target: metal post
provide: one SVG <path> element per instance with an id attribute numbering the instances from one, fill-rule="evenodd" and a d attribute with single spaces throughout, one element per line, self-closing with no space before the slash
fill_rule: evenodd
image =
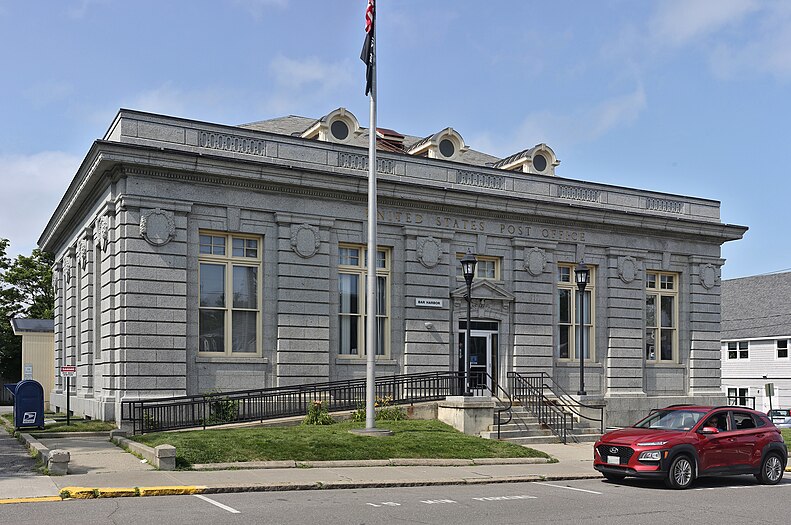
<path id="1" fill-rule="evenodd" d="M 377 81 L 376 66 L 373 67 L 369 109 L 369 155 L 368 178 L 368 237 L 367 250 L 368 254 L 367 269 L 367 290 L 366 301 L 367 329 L 366 346 L 367 356 L 366 379 L 366 429 L 370 430 L 375 428 L 375 366 L 377 335 L 377 289 L 376 268 L 377 246 L 377 224 L 376 143 L 376 109 Z M 373 56 L 376 63 L 375 38 L 372 43 L 374 47 Z"/>
<path id="2" fill-rule="evenodd" d="M 584 386 L 584 370 L 585 348 L 585 289 L 590 275 L 590 271 L 584 263 L 580 262 L 574 270 L 576 283 L 577 283 L 579 294 L 580 324 L 579 322 L 580 338 L 579 365 L 580 381 L 579 391 L 576 393 L 580 396 L 587 395 Z"/>
<path id="3" fill-rule="evenodd" d="M 67 417 L 66 418 L 67 426 L 71 425 L 70 424 L 70 378 L 68 375 L 66 378 L 66 395 L 67 399 L 66 412 Z"/>
<path id="4" fill-rule="evenodd" d="M 465 387 L 464 396 L 472 396 L 470 384 L 470 363 L 469 356 L 470 352 L 471 330 L 471 280 L 467 280 L 467 292 L 466 296 L 467 304 L 466 338 L 464 355 L 465 367 Z"/>

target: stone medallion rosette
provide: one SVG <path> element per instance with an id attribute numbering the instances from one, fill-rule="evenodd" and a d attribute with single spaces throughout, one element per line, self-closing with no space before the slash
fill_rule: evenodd
<path id="1" fill-rule="evenodd" d="M 163 210 L 159 208 L 149 210 L 145 210 L 141 212 L 140 221 L 140 235 L 150 244 L 154 246 L 163 246 L 175 238 L 175 221 L 173 212 Z"/>
<path id="2" fill-rule="evenodd" d="M 303 258 L 311 258 L 318 252 L 321 242 L 319 228 L 308 224 L 302 224 L 298 225 L 293 225 L 291 231 L 291 242 L 292 250 L 298 255 Z"/>
<path id="3" fill-rule="evenodd" d="M 440 260 L 442 253 L 442 248 L 439 240 L 429 236 L 417 239 L 417 259 L 423 266 L 430 269 L 436 267 Z"/>
<path id="4" fill-rule="evenodd" d="M 541 248 L 534 247 L 526 252 L 524 260 L 524 268 L 532 275 L 536 277 L 543 273 L 546 263 L 546 254 Z"/>

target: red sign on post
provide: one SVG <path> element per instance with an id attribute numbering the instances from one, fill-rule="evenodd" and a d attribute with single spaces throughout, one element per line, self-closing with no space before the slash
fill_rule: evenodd
<path id="1" fill-rule="evenodd" d="M 76 375 L 76 366 L 71 365 L 67 365 L 65 366 L 61 366 L 60 369 L 60 373 L 61 377 L 75 377 Z"/>

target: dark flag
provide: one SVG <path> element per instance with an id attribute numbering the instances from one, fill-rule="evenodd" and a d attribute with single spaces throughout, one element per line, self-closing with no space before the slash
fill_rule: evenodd
<path id="1" fill-rule="evenodd" d="M 368 0 L 368 3 L 365 15 L 366 23 L 365 27 L 366 37 L 360 58 L 366 65 L 366 84 L 365 93 L 366 97 L 370 93 L 372 86 L 372 81 L 375 64 L 375 9 L 374 0 Z"/>

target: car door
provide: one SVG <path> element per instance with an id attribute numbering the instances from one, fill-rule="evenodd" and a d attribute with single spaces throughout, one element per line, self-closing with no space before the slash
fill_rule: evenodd
<path id="1" fill-rule="evenodd" d="M 721 411 L 713 414 L 706 418 L 698 428 L 699 446 L 698 444 L 699 464 L 699 469 L 701 473 L 715 469 L 725 468 L 729 463 L 729 454 L 731 453 L 730 440 L 733 438 L 728 430 L 727 411 Z M 714 421 L 717 417 L 722 417 L 725 425 L 721 431 L 715 434 L 701 434 L 700 431 L 703 427 L 719 427 Z"/>
<path id="2" fill-rule="evenodd" d="M 732 412 L 734 447 L 732 459 L 732 465 L 738 467 L 751 466 L 754 460 L 754 451 L 759 448 L 758 443 L 763 435 L 764 431 L 757 426 L 752 414 L 736 410 Z"/>

